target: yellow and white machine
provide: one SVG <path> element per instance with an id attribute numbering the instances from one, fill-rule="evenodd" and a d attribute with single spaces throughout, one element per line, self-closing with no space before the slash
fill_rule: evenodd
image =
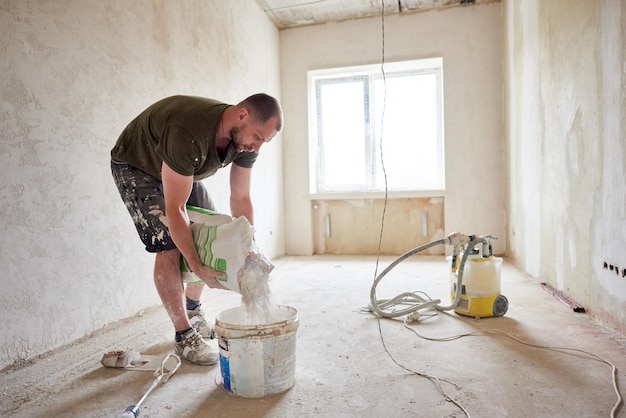
<path id="1" fill-rule="evenodd" d="M 491 240 L 495 238 L 488 235 L 477 237 L 473 235 L 469 236 L 461 233 L 452 233 L 443 239 L 429 243 L 409 251 L 398 258 L 379 275 L 375 279 L 371 289 L 369 310 L 379 316 L 389 318 L 407 315 L 409 320 L 420 320 L 420 310 L 431 309 L 442 311 L 454 310 L 458 314 L 479 318 L 486 317 L 501 317 L 508 311 L 508 301 L 506 297 L 500 294 L 500 281 L 502 258 L 493 256 Z M 446 258 L 450 263 L 450 291 L 452 302 L 450 306 L 441 306 L 441 299 L 431 299 L 425 298 L 419 293 L 404 293 L 392 299 L 377 300 L 376 295 L 376 287 L 382 278 L 400 262 L 413 255 L 436 245 L 451 245 L 453 249 L 452 255 Z M 402 309 L 397 308 L 402 305 Z"/>
<path id="2" fill-rule="evenodd" d="M 501 274 L 502 258 L 492 256 L 491 236 L 486 236 L 478 243 L 474 237 L 469 237 L 464 250 L 462 246 L 455 246 L 453 255 L 447 258 L 451 265 L 450 282 L 451 299 L 456 313 L 468 316 L 477 317 L 503 316 L 508 311 L 508 299 L 501 294 L 500 280 Z M 462 261 L 464 259 L 462 277 L 458 277 Z M 483 244 L 472 247 L 472 243 Z M 467 257 L 464 252 L 468 252 Z"/>

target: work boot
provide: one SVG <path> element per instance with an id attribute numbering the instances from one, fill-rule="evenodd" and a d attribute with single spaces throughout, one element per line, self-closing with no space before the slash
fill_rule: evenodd
<path id="1" fill-rule="evenodd" d="M 191 324 L 198 332 L 203 338 L 211 339 L 215 339 L 215 334 L 213 326 L 206 320 L 204 316 L 204 312 L 201 307 L 197 307 L 192 310 L 187 310 L 187 315 Z"/>
<path id="2" fill-rule="evenodd" d="M 217 363 L 219 356 L 218 351 L 207 344 L 196 330 L 194 327 L 185 334 L 181 336 L 181 341 L 176 343 L 176 350 L 181 357 L 193 363 L 201 365 L 211 365 Z"/>

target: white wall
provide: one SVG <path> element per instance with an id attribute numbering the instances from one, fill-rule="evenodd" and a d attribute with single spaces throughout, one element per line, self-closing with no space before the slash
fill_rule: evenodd
<path id="1" fill-rule="evenodd" d="M 207 96 L 233 103 L 261 90 L 280 98 L 278 32 L 253 0 L 193 0 L 175 1 L 161 0 L 105 1 L 85 0 L 1 0 L 0 5 L 0 126 L 0 199 L 0 277 L 0 369 L 58 347 L 159 302 L 152 280 L 153 256 L 145 252 L 111 178 L 108 154 L 123 127 L 140 111 L 154 101 L 171 94 L 190 94 Z M 253 174 L 253 196 L 256 206 L 257 241 L 268 257 L 284 254 L 281 139 L 279 135 L 265 147 Z M 207 182 L 220 210 L 228 212 L 227 171 Z"/>
<path id="2" fill-rule="evenodd" d="M 626 328 L 626 219 L 626 6 L 623 0 L 588 1 L 584 0 L 508 0 L 504 2 L 506 82 L 505 98 L 508 174 L 507 208 L 509 219 L 508 233 L 510 259 L 533 276 L 547 282 L 590 311 L 595 317 L 624 332 Z"/>
<path id="3" fill-rule="evenodd" d="M 468 233 L 497 235 L 500 239 L 494 242 L 494 250 L 500 254 L 506 249 L 504 203 L 504 173 L 502 93 L 502 31 L 500 2 L 487 5 L 459 7 L 402 16 L 385 17 L 385 62 L 442 56 L 444 64 L 444 93 L 446 160 L 445 224 L 446 233 L 457 231 Z M 308 184 L 307 70 L 364 64 L 379 64 L 382 59 L 382 38 L 381 21 L 380 17 L 284 30 L 280 34 L 283 102 L 287 122 L 283 133 L 286 166 L 284 179 L 287 235 L 286 248 L 287 254 L 304 255 L 313 253 L 313 236 Z M 378 239 L 378 232 L 372 235 L 373 242 Z"/>

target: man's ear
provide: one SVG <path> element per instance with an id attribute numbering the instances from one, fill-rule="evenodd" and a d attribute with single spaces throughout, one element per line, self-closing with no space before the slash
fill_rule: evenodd
<path id="1" fill-rule="evenodd" d="M 249 117 L 249 113 L 247 109 L 242 107 L 239 111 L 237 115 L 237 118 L 238 122 L 245 122 L 248 117 Z"/>

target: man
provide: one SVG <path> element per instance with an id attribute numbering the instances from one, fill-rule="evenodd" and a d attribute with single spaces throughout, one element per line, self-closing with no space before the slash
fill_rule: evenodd
<path id="1" fill-rule="evenodd" d="M 159 295 L 175 329 L 176 350 L 184 358 L 194 363 L 205 365 L 214 364 L 219 357 L 217 351 L 208 345 L 202 337 L 209 338 L 213 329 L 206 321 L 200 308 L 200 297 L 204 284 L 183 284 L 180 263 L 181 254 L 195 274 L 211 288 L 224 288 L 219 281 L 225 274 L 202 264 L 195 248 L 186 208 L 186 204 L 215 210 L 209 196 L 200 180 L 212 175 L 219 169 L 233 163 L 230 172 L 230 214 L 235 217 L 244 216 L 253 224 L 253 208 L 250 197 L 251 169 L 263 144 L 270 141 L 282 128 L 282 110 L 276 99 L 265 94 L 255 94 L 233 106 L 211 99 L 188 96 L 176 96 L 165 98 L 150 106 L 129 123 L 121 134 L 111 152 L 111 165 L 113 177 L 147 251 L 155 253 L 154 282 Z M 186 296 L 186 307 L 182 296 Z"/>

